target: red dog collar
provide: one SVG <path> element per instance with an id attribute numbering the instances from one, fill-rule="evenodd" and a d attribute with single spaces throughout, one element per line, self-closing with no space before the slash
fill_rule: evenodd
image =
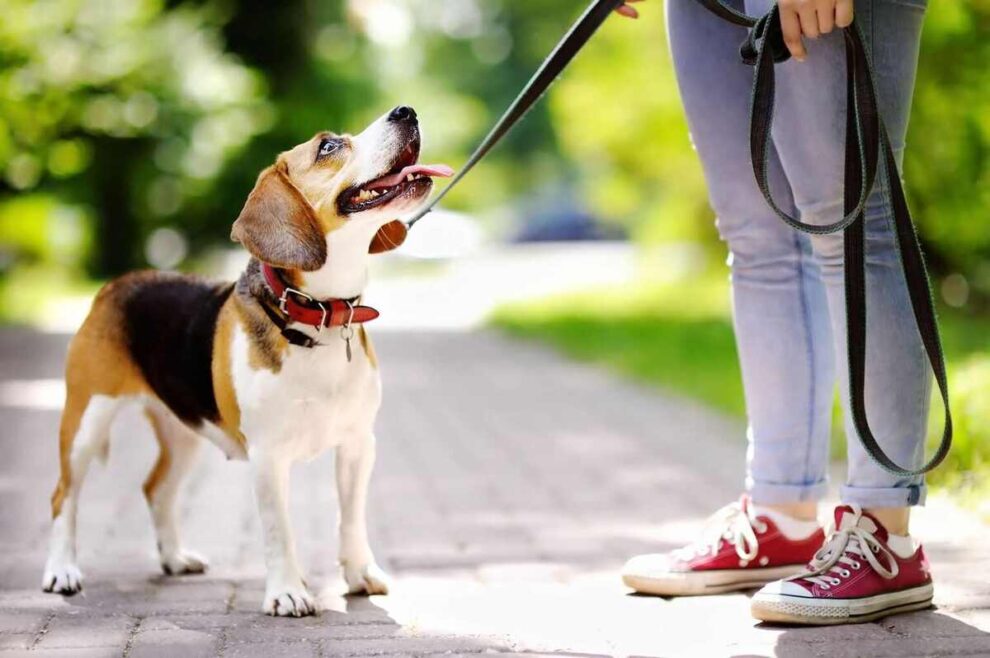
<path id="1" fill-rule="evenodd" d="M 372 307 L 354 304 L 354 300 L 336 299 L 318 300 L 304 292 L 290 287 L 284 282 L 276 270 L 266 263 L 262 263 L 262 271 L 265 279 L 278 301 L 280 310 L 290 321 L 308 325 L 318 328 L 336 326 L 348 326 L 354 323 L 363 323 L 373 320 L 379 316 L 379 312 Z"/>

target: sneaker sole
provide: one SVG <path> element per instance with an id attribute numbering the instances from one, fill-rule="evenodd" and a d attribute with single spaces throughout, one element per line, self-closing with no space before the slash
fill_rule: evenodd
<path id="1" fill-rule="evenodd" d="M 776 567 L 686 572 L 675 572 L 659 577 L 651 577 L 629 574 L 623 574 L 622 578 L 625 585 L 633 589 L 638 593 L 661 596 L 683 596 L 716 594 L 758 588 L 771 582 L 796 575 L 806 570 L 805 564 Z"/>
<path id="2" fill-rule="evenodd" d="M 804 597 L 784 595 L 755 595 L 750 606 L 753 618 L 766 622 L 812 625 L 831 625 L 869 622 L 894 614 L 925 609 L 932 605 L 933 585 L 925 585 L 862 599 L 812 599 Z"/>

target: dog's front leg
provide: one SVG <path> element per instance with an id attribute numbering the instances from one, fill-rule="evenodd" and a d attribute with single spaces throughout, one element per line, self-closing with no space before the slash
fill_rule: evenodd
<path id="1" fill-rule="evenodd" d="M 288 479 L 291 462 L 285 457 L 259 451 L 252 451 L 250 457 L 263 534 L 267 574 L 263 611 L 269 615 L 282 616 L 306 616 L 316 613 L 316 606 L 302 579 L 296 556 L 288 509 Z"/>
<path id="2" fill-rule="evenodd" d="M 350 593 L 387 594 L 389 586 L 386 574 L 376 563 L 368 541 L 366 517 L 366 507 L 368 486 L 375 459 L 375 438 L 372 433 L 367 436 L 348 441 L 338 447 L 336 453 L 336 478 L 340 508 L 339 518 L 340 548 L 339 559 Z"/>

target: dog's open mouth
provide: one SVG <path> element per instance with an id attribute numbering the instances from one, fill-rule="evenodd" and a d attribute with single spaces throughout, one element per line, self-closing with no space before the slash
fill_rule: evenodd
<path id="1" fill-rule="evenodd" d="M 340 211 L 344 214 L 348 214 L 366 211 L 386 204 L 399 196 L 425 196 L 432 185 L 432 177 L 448 177 L 453 175 L 453 171 L 449 166 L 441 164 L 430 165 L 418 164 L 419 142 L 415 139 L 404 149 L 391 169 L 381 176 L 359 185 L 350 187 L 339 196 Z"/>

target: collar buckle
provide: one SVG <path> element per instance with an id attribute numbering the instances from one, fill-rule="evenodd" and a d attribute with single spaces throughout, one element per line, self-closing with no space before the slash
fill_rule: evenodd
<path id="1" fill-rule="evenodd" d="M 288 297 L 290 293 L 303 298 L 320 309 L 322 315 L 319 324 L 315 325 L 318 333 L 321 333 L 326 324 L 329 312 L 324 303 L 308 294 L 303 291 L 286 286 L 278 300 L 279 302 L 279 309 L 282 313 L 291 317 L 287 307 Z M 351 317 L 353 317 L 353 307 L 351 307 Z"/>

